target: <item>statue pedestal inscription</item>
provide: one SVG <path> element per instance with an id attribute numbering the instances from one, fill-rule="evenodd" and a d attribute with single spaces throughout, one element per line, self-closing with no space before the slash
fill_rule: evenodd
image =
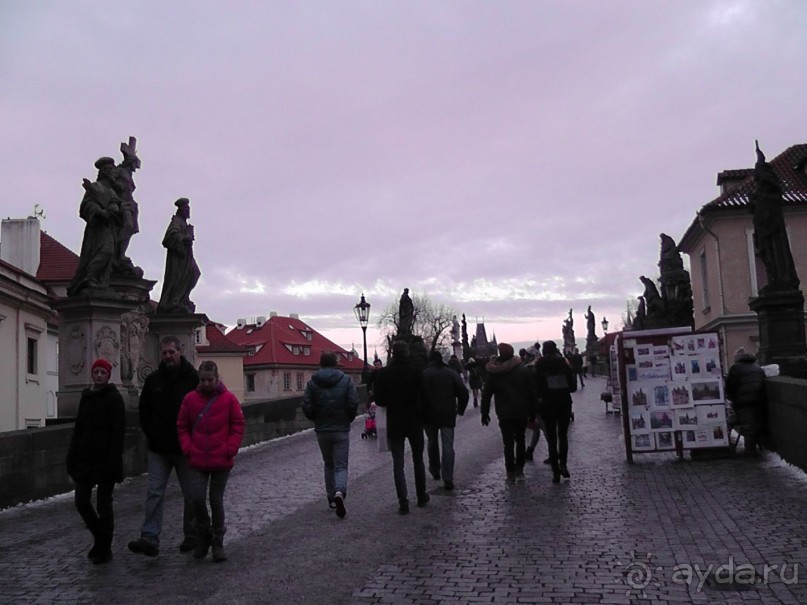
<path id="1" fill-rule="evenodd" d="M 779 363 L 781 374 L 796 377 L 807 377 L 807 344 L 805 339 L 804 298 L 801 291 L 789 291 L 791 292 L 769 293 L 751 300 L 749 306 L 758 315 L 759 333 L 760 337 L 759 356 L 761 364 Z"/>
<path id="2" fill-rule="evenodd" d="M 111 382 L 118 386 L 128 407 L 137 407 L 137 392 L 131 395 L 131 380 L 128 386 L 122 376 L 122 363 L 123 348 L 130 341 L 128 333 L 122 336 L 122 317 L 126 314 L 137 313 L 139 307 L 147 301 L 149 293 L 155 282 L 134 278 L 119 281 L 116 285 L 119 290 L 105 290 L 85 289 L 79 294 L 55 302 L 53 306 L 59 313 L 59 372 L 58 417 L 71 417 L 76 415 L 81 394 L 84 389 L 92 384 L 91 367 L 95 359 L 104 358 L 112 365 Z"/>

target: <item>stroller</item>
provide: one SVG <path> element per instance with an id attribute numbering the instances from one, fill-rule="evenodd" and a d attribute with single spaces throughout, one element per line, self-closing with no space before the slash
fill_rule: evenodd
<path id="1" fill-rule="evenodd" d="M 377 438 L 376 418 L 375 420 L 377 405 L 373 402 L 367 408 L 364 430 L 361 435 L 362 439 L 373 438 Z"/>

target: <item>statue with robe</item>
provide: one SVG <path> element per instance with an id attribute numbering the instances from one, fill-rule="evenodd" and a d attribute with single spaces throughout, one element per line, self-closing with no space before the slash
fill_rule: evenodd
<path id="1" fill-rule="evenodd" d="M 399 302 L 399 315 L 398 338 L 411 336 L 414 323 L 414 307 L 413 302 L 409 294 L 409 289 L 405 288 Z"/>
<path id="2" fill-rule="evenodd" d="M 591 306 L 589 305 L 586 312 L 585 317 L 587 321 L 587 341 L 596 340 L 595 327 L 595 317 L 591 310 Z"/>
<path id="3" fill-rule="evenodd" d="M 165 272 L 160 300 L 157 309 L 158 313 L 177 314 L 189 314 L 195 312 L 195 305 L 190 299 L 190 293 L 196 285 L 201 274 L 193 255 L 194 227 L 187 221 L 190 217 L 189 199 L 180 197 L 175 203 L 177 209 L 169 224 L 162 243 L 167 250 Z"/>
<path id="4" fill-rule="evenodd" d="M 141 167 L 141 163 L 136 153 L 136 141 L 135 137 L 130 137 L 128 143 L 121 143 L 120 149 L 124 159 L 116 168 L 116 188 L 121 200 L 121 220 L 116 237 L 116 270 L 126 273 L 132 273 L 142 278 L 142 269 L 135 267 L 131 260 L 126 254 L 131 237 L 139 231 L 139 208 L 133 194 L 136 187 L 133 178 L 134 172 Z"/>

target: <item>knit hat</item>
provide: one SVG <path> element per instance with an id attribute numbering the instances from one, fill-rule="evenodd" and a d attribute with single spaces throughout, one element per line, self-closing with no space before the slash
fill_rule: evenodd
<path id="1" fill-rule="evenodd" d="M 91 367 L 91 371 L 98 367 L 103 367 L 110 375 L 112 370 L 112 366 L 109 361 L 103 358 L 98 358 L 100 359 L 95 360 Z"/>
<path id="2" fill-rule="evenodd" d="M 409 346 L 404 340 L 398 340 L 393 343 L 392 350 L 394 358 L 395 357 L 405 358 L 409 356 Z"/>
<path id="3" fill-rule="evenodd" d="M 506 343 L 500 343 L 497 348 L 498 348 L 499 355 L 501 359 L 506 360 L 512 358 L 514 355 L 514 348 L 510 344 Z"/>

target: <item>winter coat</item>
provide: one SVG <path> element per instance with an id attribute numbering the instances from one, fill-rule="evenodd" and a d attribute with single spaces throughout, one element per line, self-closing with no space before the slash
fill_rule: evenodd
<path id="1" fill-rule="evenodd" d="M 115 385 L 109 383 L 97 389 L 91 387 L 84 389 L 81 396 L 76 421 L 67 456 L 67 472 L 74 481 L 92 484 L 122 482 L 124 477 L 123 468 L 123 451 L 125 432 L 125 407 L 123 399 Z"/>
<path id="2" fill-rule="evenodd" d="M 765 400 L 765 373 L 757 363 L 754 356 L 746 353 L 738 357 L 736 361 L 729 370 L 725 386 L 726 396 L 732 403 L 734 409 L 761 407 Z"/>
<path id="3" fill-rule="evenodd" d="M 227 470 L 232 468 L 243 437 L 245 423 L 241 405 L 233 393 L 229 391 L 223 383 L 218 382 L 214 393 L 205 393 L 197 389 L 184 396 L 176 424 L 181 449 L 191 467 L 206 471 Z M 206 412 L 199 418 L 210 399 L 215 396 L 215 400 Z"/>
<path id="4" fill-rule="evenodd" d="M 404 437 L 412 432 L 423 428 L 426 415 L 426 402 L 424 396 L 422 371 L 412 364 L 408 358 L 394 358 L 386 367 L 380 369 L 376 375 L 374 391 L 377 405 L 387 408 L 387 430 L 389 437 L 394 438 Z"/>
<path id="5" fill-rule="evenodd" d="M 483 386 L 483 381 L 481 373 L 480 362 L 474 359 L 474 362 L 466 364 L 465 368 L 468 372 L 468 378 L 470 389 L 481 389 Z"/>
<path id="6" fill-rule="evenodd" d="M 559 355 L 544 356 L 536 362 L 535 369 L 537 380 L 538 394 L 540 399 L 539 408 L 539 414 L 543 417 L 565 417 L 571 415 L 572 400 L 571 393 L 576 391 L 577 385 L 575 373 L 564 358 Z"/>
<path id="7" fill-rule="evenodd" d="M 435 428 L 454 427 L 456 423 L 456 416 L 464 414 L 469 398 L 469 394 L 459 374 L 451 367 L 441 362 L 430 362 L 423 372 L 424 391 L 427 402 L 427 410 L 426 423 Z"/>
<path id="8" fill-rule="evenodd" d="M 304 415 L 315 422 L 315 432 L 344 432 L 349 431 L 352 422 L 357 414 L 359 400 L 357 390 L 352 380 L 338 368 L 326 367 L 316 372 L 306 386 L 301 405 Z"/>
<path id="9" fill-rule="evenodd" d="M 139 418 L 141 427 L 148 440 L 150 450 L 157 453 L 170 455 L 182 453 L 177 435 L 177 418 L 184 396 L 196 388 L 199 383 L 198 373 L 185 358 L 181 356 L 179 366 L 175 369 L 168 368 L 162 361 L 157 369 L 147 376 L 140 396 L 139 407 Z"/>
<path id="10" fill-rule="evenodd" d="M 489 415 L 491 398 L 495 397 L 495 406 L 496 414 L 499 419 L 527 419 L 535 416 L 537 399 L 534 373 L 523 365 L 520 357 L 515 356 L 506 360 L 495 358 L 484 367 L 487 375 L 483 391 L 481 405 L 481 412 L 483 416 Z"/>

